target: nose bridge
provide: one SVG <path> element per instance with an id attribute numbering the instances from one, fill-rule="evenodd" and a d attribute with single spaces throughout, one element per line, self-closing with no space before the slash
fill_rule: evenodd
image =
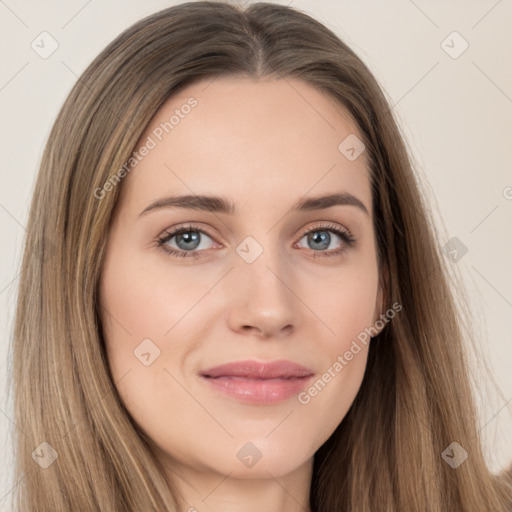
<path id="1" fill-rule="evenodd" d="M 286 259 L 286 255 L 281 249 L 279 241 L 271 233 L 247 236 L 236 248 L 237 258 L 233 277 L 236 290 L 233 297 L 232 309 L 230 317 L 235 329 L 244 328 L 251 326 L 269 334 L 297 324 L 297 300 L 292 292 L 293 288 L 291 268 Z"/>
<path id="2" fill-rule="evenodd" d="M 239 278 L 245 280 L 243 275 L 247 275 L 253 287 L 266 289 L 276 292 L 285 287 L 282 281 L 287 279 L 286 265 L 286 256 L 282 251 L 278 240 L 276 240 L 272 233 L 260 234 L 256 235 L 249 235 L 237 246 L 236 251 L 240 261 L 236 262 L 239 269 Z"/>

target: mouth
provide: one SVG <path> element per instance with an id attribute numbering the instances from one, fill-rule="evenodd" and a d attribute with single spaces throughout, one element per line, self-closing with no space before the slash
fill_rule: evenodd
<path id="1" fill-rule="evenodd" d="M 302 391 L 311 380 L 314 375 L 312 371 L 295 363 L 280 360 L 269 363 L 265 363 L 254 361 L 240 361 L 215 367 L 200 373 L 200 377 L 212 388 L 223 395 L 245 403 L 260 404 L 268 404 L 281 402 L 295 396 Z"/>

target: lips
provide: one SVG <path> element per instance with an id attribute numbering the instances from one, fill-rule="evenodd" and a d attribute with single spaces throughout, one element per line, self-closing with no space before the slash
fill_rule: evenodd
<path id="1" fill-rule="evenodd" d="M 287 360 L 280 360 L 267 363 L 252 361 L 239 361 L 214 367 L 200 373 L 201 378 L 214 390 L 223 396 L 243 402 L 253 404 L 271 404 L 283 401 L 295 396 L 302 391 L 314 374 L 307 368 Z"/>
<path id="2" fill-rule="evenodd" d="M 225 364 L 211 368 L 201 373 L 202 376 L 211 378 L 226 377 L 238 377 L 248 379 L 257 379 L 261 380 L 272 379 L 279 379 L 300 378 L 309 376 L 313 374 L 311 370 L 293 362 L 284 360 L 273 361 L 267 363 L 247 360 L 249 361 L 241 361 Z"/>

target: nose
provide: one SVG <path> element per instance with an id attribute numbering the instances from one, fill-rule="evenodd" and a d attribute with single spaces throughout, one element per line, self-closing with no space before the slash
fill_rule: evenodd
<path id="1" fill-rule="evenodd" d="M 232 330 L 242 334 L 257 336 L 264 338 L 280 338 L 288 335 L 298 328 L 300 319 L 300 306 L 301 302 L 294 290 L 294 281 L 292 269 L 284 260 L 284 256 L 279 254 L 277 249 L 272 251 L 265 249 L 261 255 L 252 263 L 248 263 L 241 258 L 236 261 L 235 268 L 229 277 L 229 303 L 230 311 L 228 317 L 229 326 Z"/>

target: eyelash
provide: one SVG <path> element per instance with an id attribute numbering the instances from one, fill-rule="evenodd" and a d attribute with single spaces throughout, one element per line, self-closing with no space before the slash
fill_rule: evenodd
<path id="1" fill-rule="evenodd" d="M 171 249 L 165 244 L 176 235 L 191 232 L 197 232 L 205 234 L 213 239 L 207 232 L 195 225 L 190 224 L 175 229 L 175 230 L 164 232 L 156 241 L 157 247 L 164 251 L 168 256 L 185 257 L 189 257 L 194 258 L 201 257 L 200 253 L 205 251 L 201 250 L 187 251 Z M 340 237 L 344 241 L 345 245 L 339 249 L 328 251 L 330 252 L 320 251 L 313 251 L 314 254 L 313 259 L 318 255 L 314 253 L 319 253 L 320 257 L 326 257 L 341 256 L 347 250 L 353 246 L 356 240 L 348 230 L 342 229 L 335 225 L 330 223 L 325 223 L 314 227 L 303 232 L 298 240 L 300 240 L 306 235 L 313 232 L 322 231 L 331 231 Z"/>

